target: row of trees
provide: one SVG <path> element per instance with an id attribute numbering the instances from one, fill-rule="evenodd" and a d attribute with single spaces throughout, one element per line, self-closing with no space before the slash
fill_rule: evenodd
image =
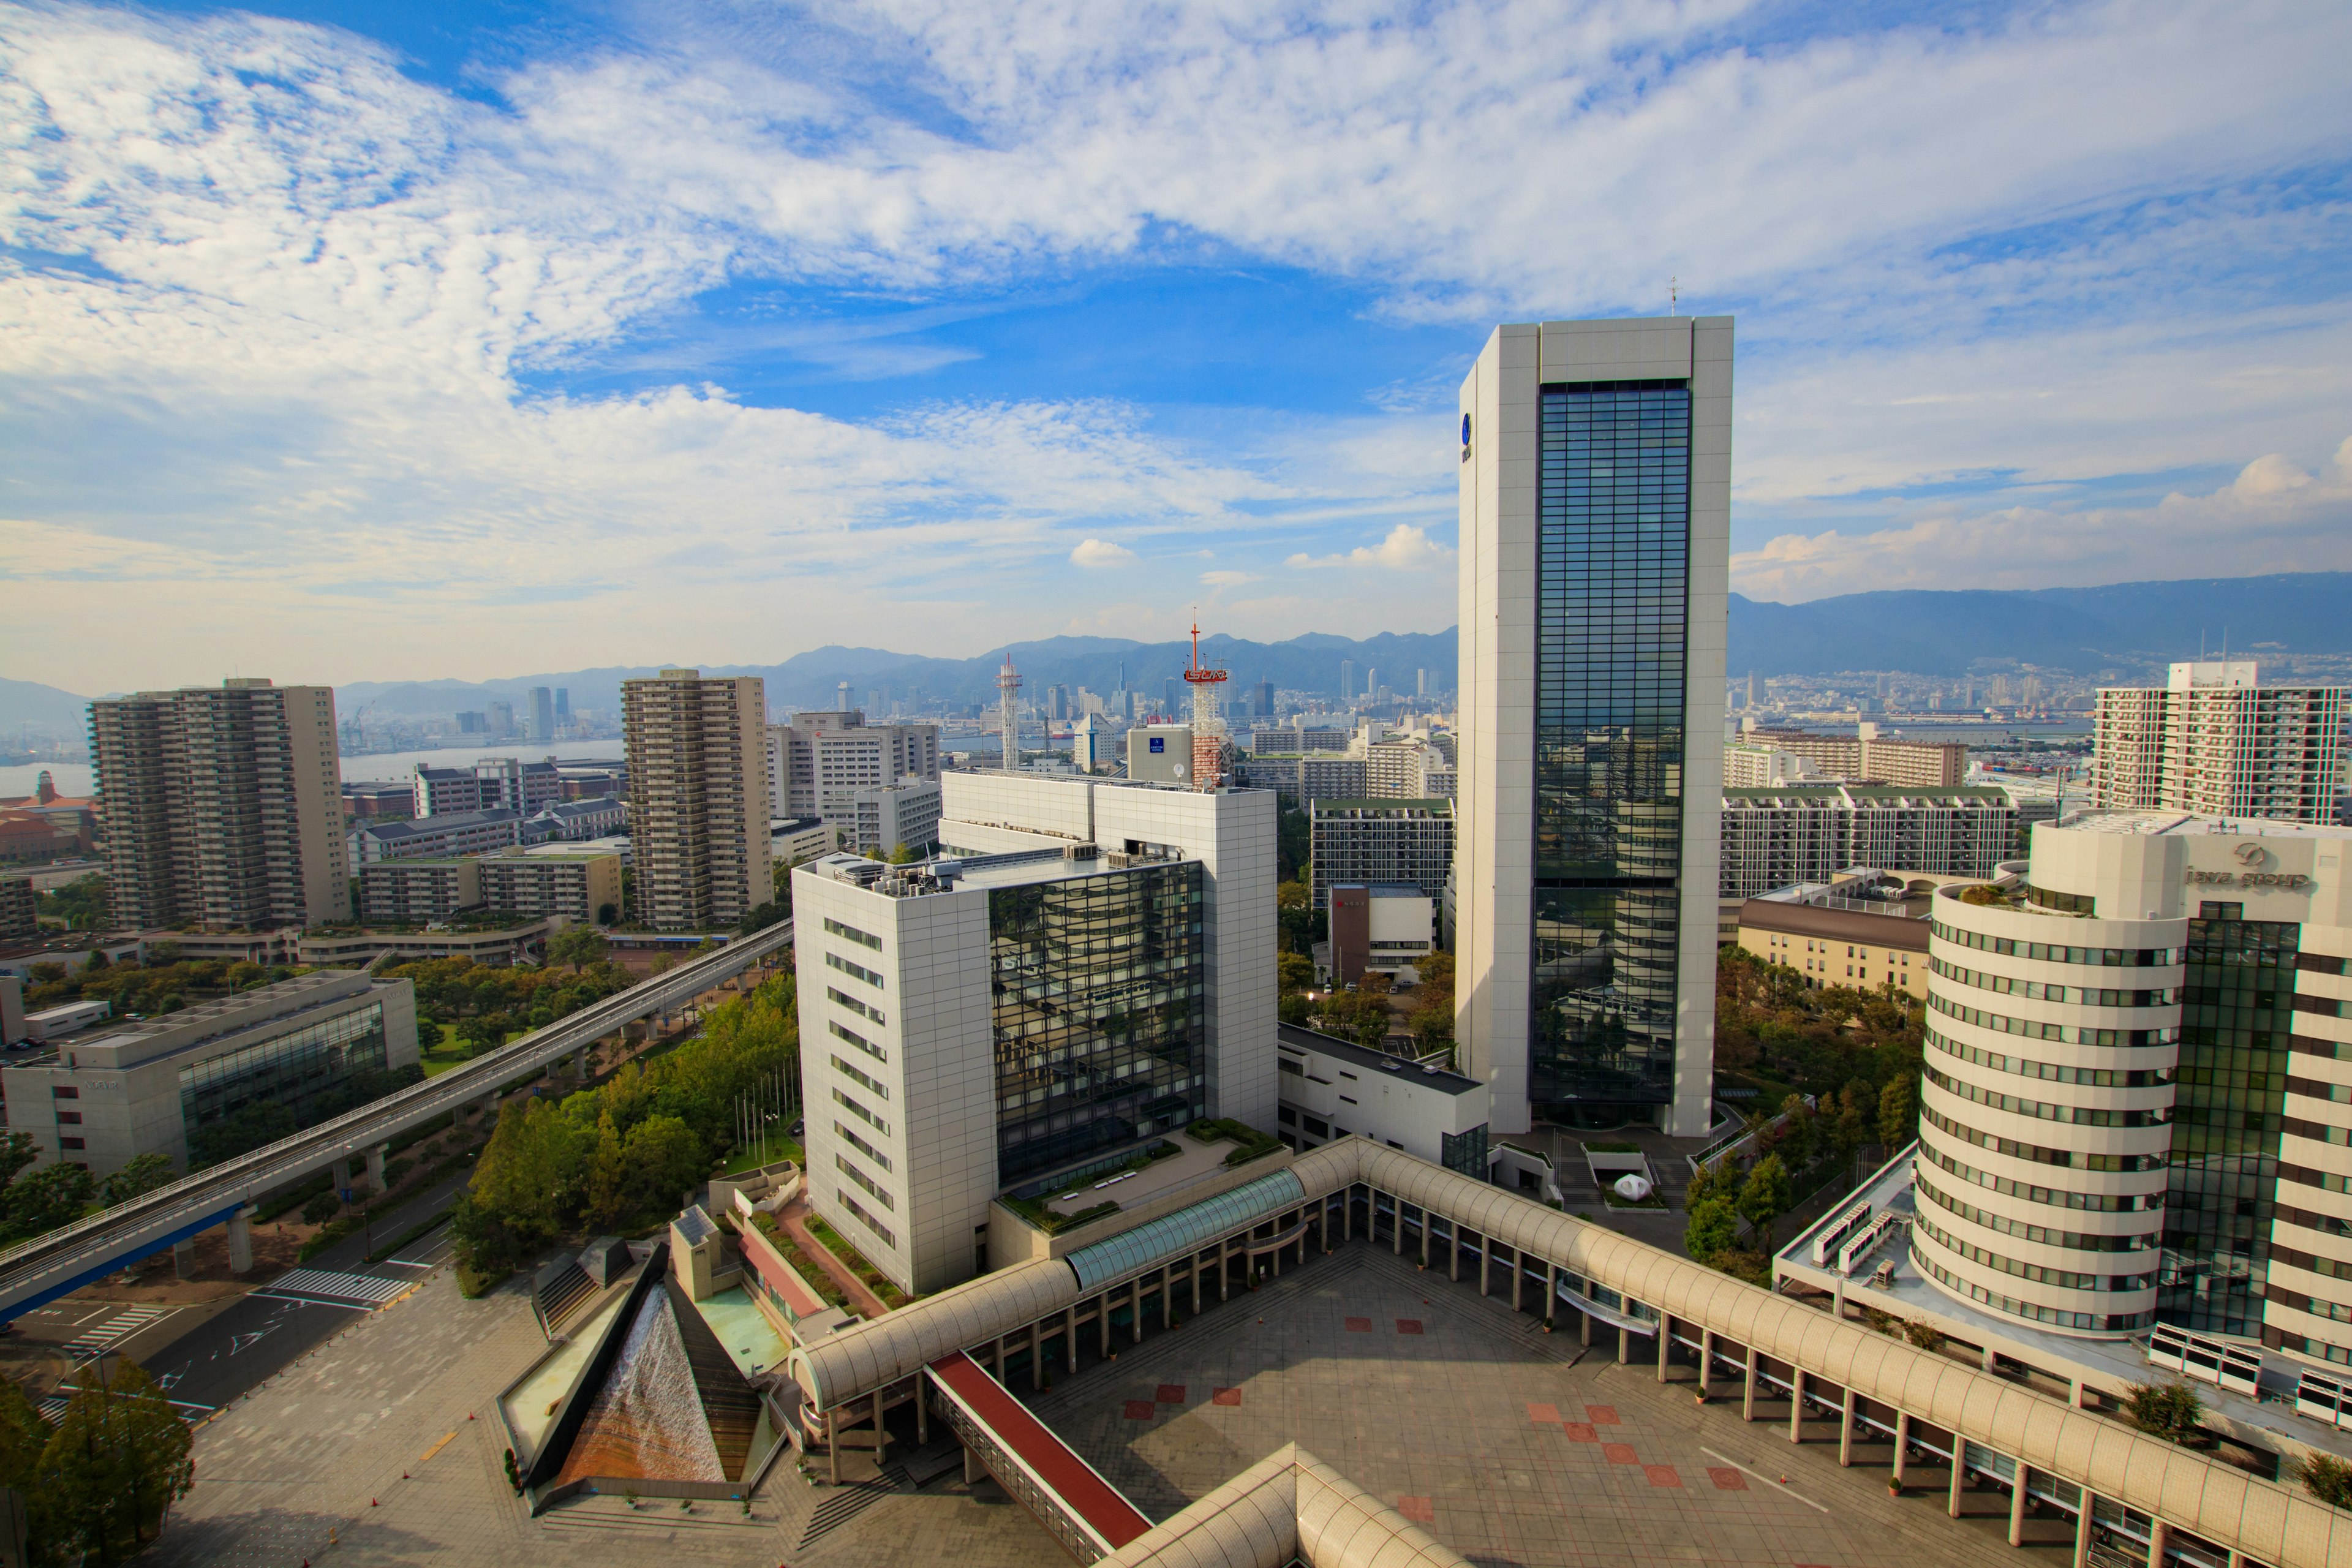
<path id="1" fill-rule="evenodd" d="M 18 1132 L 0 1137 L 0 1246 L 12 1245 L 69 1224 L 95 1208 L 110 1207 L 175 1180 L 177 1173 L 168 1158 L 159 1153 L 140 1154 L 100 1182 L 82 1164 L 54 1163 L 36 1168 L 38 1148 L 30 1135 Z"/>
<path id="2" fill-rule="evenodd" d="M 669 1215 L 734 1142 L 737 1099 L 775 1072 L 795 1069 L 798 1044 L 794 981 L 786 973 L 712 1011 L 698 1035 L 645 1066 L 626 1064 L 606 1083 L 554 1103 L 535 1098 L 507 1102 L 467 1192 L 459 1198 L 452 1226 L 460 1263 L 477 1279 L 502 1275 L 573 1229 L 627 1230 Z"/>
<path id="3" fill-rule="evenodd" d="M 80 963 L 46 963 L 30 966 L 26 1006 L 36 1009 L 87 1000 L 105 1000 L 117 1016 L 131 1013 L 159 1015 L 177 1011 L 190 1001 L 251 988 L 289 977 L 300 971 L 284 966 L 267 966 L 247 961 L 182 960 L 176 944 L 166 942 L 150 946 L 143 963 L 128 958 L 115 963 L 95 949 Z"/>
<path id="4" fill-rule="evenodd" d="M 383 972 L 387 977 L 410 979 L 415 984 L 420 1018 L 452 1026 L 457 1037 L 476 1051 L 497 1047 L 513 1032 L 543 1026 L 628 987 L 634 977 L 606 956 L 609 945 L 599 932 L 583 927 L 561 934 L 551 942 L 550 963 L 540 967 L 495 967 L 460 957 L 430 959 L 393 966 Z"/>
<path id="5" fill-rule="evenodd" d="M 1837 1092 L 1858 1079 L 1880 1088 L 1892 1081 L 1916 1082 L 1922 1065 L 1924 1007 L 1906 993 L 1830 986 L 1815 989 L 1797 969 L 1769 961 L 1734 945 L 1718 950 L 1716 1055 L 1717 1070 L 1737 1081 L 1743 1077 L 1819 1096 Z"/>
<path id="6" fill-rule="evenodd" d="M 185 1496 L 193 1483 L 191 1432 L 142 1367 L 120 1358 L 102 1358 L 81 1373 L 78 1387 L 53 1432 L 13 1380 L 0 1377 L 0 1485 L 19 1492 L 27 1501 L 29 1562 L 42 1565 L 110 1564 L 129 1560 L 159 1534 L 169 1505 Z"/>
<path id="7" fill-rule="evenodd" d="M 1857 1079 L 1834 1096 L 1822 1096 L 1817 1108 L 1792 1093 L 1782 1101 L 1780 1119 L 1758 1132 L 1759 1159 L 1744 1174 L 1733 1168 L 1709 1167 L 1696 1173 L 1685 1192 L 1685 1251 L 1696 1260 L 1759 1283 L 1768 1282 L 1774 1222 L 1815 1188 L 1825 1165 L 1833 1173 L 1849 1165 L 1856 1152 L 1874 1141 L 1891 1150 L 1908 1142 L 1916 1112 L 1909 1082 L 1896 1079 L 1876 1089 L 1866 1079 Z M 1742 1221 L 1753 1229 L 1753 1245 L 1744 1244 L 1739 1228 Z"/>

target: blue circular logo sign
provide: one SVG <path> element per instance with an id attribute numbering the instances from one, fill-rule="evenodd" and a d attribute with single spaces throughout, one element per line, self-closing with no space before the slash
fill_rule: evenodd
<path id="1" fill-rule="evenodd" d="M 1462 417 L 1461 433 L 1461 444 L 1466 447 L 1471 443 L 1472 419 L 1468 413 L 1465 413 Z"/>

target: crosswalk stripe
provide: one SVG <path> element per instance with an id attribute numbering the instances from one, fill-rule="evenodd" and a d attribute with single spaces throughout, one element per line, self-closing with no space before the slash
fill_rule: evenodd
<path id="1" fill-rule="evenodd" d="M 343 1298 L 383 1304 L 406 1293 L 415 1286 L 414 1280 L 390 1279 L 335 1271 L 298 1268 L 270 1282 L 270 1290 Z"/>

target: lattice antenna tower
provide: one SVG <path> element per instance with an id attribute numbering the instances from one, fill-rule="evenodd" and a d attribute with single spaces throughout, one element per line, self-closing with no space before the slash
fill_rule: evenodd
<path id="1" fill-rule="evenodd" d="M 1202 667 L 1199 652 L 1200 631 L 1196 620 L 1192 628 L 1192 666 L 1182 675 L 1192 690 L 1192 781 L 1194 788 L 1204 793 L 1217 790 L 1223 782 L 1225 750 L 1225 728 L 1217 700 L 1219 686 L 1229 679 L 1227 670 Z"/>
<path id="2" fill-rule="evenodd" d="M 1002 757 L 1003 771 L 1018 773 L 1020 765 L 1017 732 L 1016 697 L 1022 684 L 1008 648 L 997 679 L 1000 695 L 1000 715 L 1003 749 Z"/>

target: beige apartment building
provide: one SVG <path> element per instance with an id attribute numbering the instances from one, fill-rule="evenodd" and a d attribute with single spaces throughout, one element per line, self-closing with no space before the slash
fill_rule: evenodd
<path id="1" fill-rule="evenodd" d="M 264 678 L 230 679 L 220 687 L 144 692 L 90 703 L 90 750 L 105 817 L 105 849 L 113 923 L 141 929 L 211 929 L 320 924 L 350 917 L 350 868 L 331 687 L 276 687 Z"/>
<path id="2" fill-rule="evenodd" d="M 695 931 L 728 928 L 773 897 L 769 755 L 763 682 L 757 677 L 704 678 L 694 668 L 675 668 L 622 683 L 622 700 L 629 790 L 635 920 L 657 929 Z"/>
<path id="3" fill-rule="evenodd" d="M 2328 822 L 2345 774 L 2344 729 L 2347 702 L 2347 688 L 2259 685 L 2257 662 L 2250 660 L 2175 662 L 2163 688 L 2102 688 L 2098 700 L 2092 788 L 2095 804 L 2110 809 L 2180 811 L 2220 816 L 2310 822 Z"/>
<path id="4" fill-rule="evenodd" d="M 1965 784 L 1968 765 L 1967 747 L 1962 743 L 1917 742 L 1881 736 L 1874 722 L 1860 722 L 1853 735 L 1823 734 L 1809 731 L 1746 729 L 1738 743 L 1801 758 L 1827 778 L 1922 789 L 1952 789 Z"/>

